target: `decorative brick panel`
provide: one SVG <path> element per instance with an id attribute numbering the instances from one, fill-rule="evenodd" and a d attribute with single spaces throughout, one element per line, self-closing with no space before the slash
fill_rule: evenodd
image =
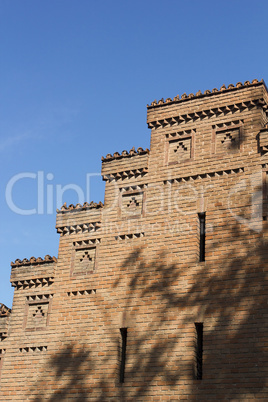
<path id="1" fill-rule="evenodd" d="M 97 268 L 97 264 L 98 246 L 100 242 L 99 237 L 94 239 L 89 239 L 77 241 L 73 243 L 73 252 L 71 266 L 71 276 L 92 274 Z"/>
<path id="2" fill-rule="evenodd" d="M 76 250 L 75 254 L 75 258 L 73 274 L 82 273 L 91 273 L 93 272 L 95 268 L 95 264 L 96 248 L 94 247 L 92 248 L 87 248 L 79 250 L 80 249 Z"/>
<path id="3" fill-rule="evenodd" d="M 125 219 L 136 218 L 144 215 L 145 211 L 145 205 L 146 197 L 145 190 L 148 185 L 140 185 L 138 186 L 133 186 L 122 188 L 120 189 L 119 206 L 119 214 L 121 218 Z"/>
<path id="4" fill-rule="evenodd" d="M 219 154 L 225 154 L 236 153 L 241 150 L 241 143 L 243 136 L 243 121 L 232 121 L 213 126 L 212 139 L 212 152 Z"/>
<path id="5" fill-rule="evenodd" d="M 183 161 L 187 160 L 191 158 L 191 138 L 186 138 L 182 139 L 179 139 L 173 140 L 169 142 L 169 163 L 179 163 Z"/>
<path id="6" fill-rule="evenodd" d="M 23 326 L 26 331 L 33 331 L 44 330 L 49 325 L 49 321 L 52 301 L 53 295 L 50 294 L 46 295 L 35 295 L 27 297 L 24 322 Z"/>

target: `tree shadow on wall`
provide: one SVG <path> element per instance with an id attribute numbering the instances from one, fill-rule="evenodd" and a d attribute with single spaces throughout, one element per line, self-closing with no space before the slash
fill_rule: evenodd
<path id="1" fill-rule="evenodd" d="M 94 373 L 94 363 L 90 355 L 90 351 L 85 346 L 78 346 L 73 343 L 67 345 L 57 353 L 53 355 L 45 368 L 45 371 L 43 375 L 44 378 L 39 378 L 37 386 L 32 389 L 31 394 L 33 397 L 36 388 L 40 390 L 34 400 L 36 402 L 41 402 L 45 400 L 51 402 L 69 400 L 69 398 L 77 402 L 81 401 L 85 401 L 90 394 L 90 390 L 87 385 L 85 380 L 87 375 Z M 46 393 L 50 386 L 53 391 L 53 395 L 48 397 Z M 51 376 L 47 376 L 49 372 Z M 43 387 L 43 391 L 39 392 Z M 74 400 L 72 397 L 74 394 Z"/>
<path id="2" fill-rule="evenodd" d="M 267 265 L 268 254 L 266 232 L 258 232 L 250 229 L 235 219 L 229 218 L 224 225 L 218 225 L 213 233 L 207 234 L 206 251 L 206 262 L 200 263 L 193 259 L 189 264 L 169 263 L 170 250 L 164 245 L 153 258 L 149 259 L 147 251 L 142 247 L 138 247 L 126 257 L 111 285 L 111 289 L 126 289 L 121 298 L 105 300 L 98 306 L 108 333 L 110 314 L 117 312 L 118 302 L 127 318 L 126 325 L 129 329 L 127 347 L 128 353 L 126 362 L 125 383 L 119 384 L 118 369 L 114 369 L 113 378 L 107 378 L 105 371 L 92 382 L 96 366 L 90 352 L 87 348 L 68 345 L 51 359 L 49 363 L 51 372 L 55 372 L 50 382 L 57 391 L 48 399 L 40 394 L 33 401 L 38 402 L 45 400 L 49 402 L 71 400 L 76 402 L 88 400 L 99 401 L 130 401 L 157 400 L 157 396 L 168 396 L 173 400 L 179 399 L 181 395 L 189 396 L 190 400 L 243 399 L 262 395 L 267 385 L 268 359 L 267 334 L 268 330 L 267 299 L 268 290 Z M 203 377 L 202 381 L 194 380 L 194 350 L 185 357 L 185 350 L 189 352 L 193 349 L 194 333 L 194 322 L 204 321 L 204 338 Z M 183 330 L 192 326 L 192 333 Z M 111 343 L 116 342 L 111 335 Z M 118 327 L 118 345 L 120 340 Z M 158 391 L 154 392 L 154 387 L 158 387 Z"/>

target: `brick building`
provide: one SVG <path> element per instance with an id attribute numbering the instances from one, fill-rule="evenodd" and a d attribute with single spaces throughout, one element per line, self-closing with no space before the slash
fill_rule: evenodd
<path id="1" fill-rule="evenodd" d="M 11 282 L 15 289 L 12 311 L 0 304 L 0 401 L 110 401 L 243 400 L 268 400 L 268 343 L 267 212 L 268 131 L 267 120 L 268 94 L 264 81 L 253 80 L 212 90 L 154 102 L 147 106 L 147 120 L 151 133 L 151 151 L 140 148 L 107 155 L 102 161 L 102 174 L 106 184 L 105 203 L 63 206 L 57 214 L 56 228 L 60 236 L 58 257 L 33 258 L 15 261 L 11 266 Z"/>

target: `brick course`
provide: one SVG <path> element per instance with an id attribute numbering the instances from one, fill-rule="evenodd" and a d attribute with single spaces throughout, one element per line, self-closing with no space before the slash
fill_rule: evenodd
<path id="1" fill-rule="evenodd" d="M 147 122 L 151 132 L 151 150 L 134 149 L 102 158 L 102 175 L 106 183 L 104 204 L 64 205 L 57 214 L 56 228 L 60 235 L 58 258 L 18 260 L 11 264 L 11 282 L 15 289 L 12 312 L 4 306 L 0 308 L 0 401 L 97 401 L 258 400 L 267 400 L 268 348 L 267 336 L 268 330 L 267 230 L 268 112 L 268 93 L 264 81 L 253 81 L 212 90 L 155 102 L 147 106 Z M 197 378 L 197 328 L 199 323 L 203 330 L 202 380 Z M 121 328 L 127 328 L 126 356 L 124 382 L 119 382 L 122 352 Z M 205 261 L 200 261 L 200 213 L 205 213 Z"/>

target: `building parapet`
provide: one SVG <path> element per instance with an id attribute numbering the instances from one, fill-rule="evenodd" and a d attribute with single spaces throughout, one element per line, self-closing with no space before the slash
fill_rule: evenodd
<path id="1" fill-rule="evenodd" d="M 231 84 L 228 87 L 222 86 L 220 91 L 214 89 L 212 92 L 203 94 L 189 95 L 173 101 L 169 98 L 165 101 L 153 102 L 147 109 L 147 123 L 149 128 L 158 128 L 169 127 L 189 123 L 194 123 L 205 119 L 224 116 L 238 112 L 242 112 L 256 108 L 262 109 L 265 114 L 267 120 L 268 114 L 268 92 L 264 81 L 253 80 L 251 83 L 247 80 L 244 85 L 238 83 L 236 87 Z M 215 105 L 215 96 L 217 96 L 217 105 Z M 234 91 L 231 95 L 228 91 Z M 190 107 L 188 101 L 192 102 Z M 201 100 L 204 96 L 207 98 Z"/>
<path id="2" fill-rule="evenodd" d="M 41 257 L 34 258 L 36 257 L 31 257 L 30 259 L 24 258 L 23 260 L 17 259 L 16 258 L 15 262 L 11 262 L 11 266 L 13 269 L 13 267 L 29 265 L 35 265 L 44 264 L 52 262 L 57 262 L 57 258 L 53 256 L 52 258 L 50 255 L 46 255 L 43 260 Z"/>
<path id="3" fill-rule="evenodd" d="M 181 97 L 178 95 L 173 98 L 167 98 L 165 101 L 162 97 L 159 101 L 155 100 L 149 104 L 151 105 L 147 104 L 148 109 L 157 107 L 161 106 L 165 104 L 169 104 L 173 103 L 184 102 L 190 100 L 194 98 L 198 98 L 202 97 L 209 96 L 223 92 L 228 92 L 236 90 L 247 87 L 259 85 L 265 85 L 264 80 L 258 81 L 258 79 L 255 79 L 251 81 L 253 82 L 247 81 L 245 81 L 243 85 L 242 82 L 238 82 L 236 85 L 232 84 L 230 84 L 226 87 L 224 84 L 220 87 L 219 91 L 216 87 L 211 90 L 205 90 L 203 94 L 200 90 L 194 95 L 195 94 L 191 93 L 188 95 L 185 93 L 181 95 Z"/>
<path id="4" fill-rule="evenodd" d="M 72 204 L 67 207 L 65 202 L 61 210 L 57 210 L 56 227 L 57 232 L 62 236 L 67 235 L 83 233 L 95 232 L 101 228 L 101 222 L 102 210 L 104 206 L 102 202 L 96 203 L 90 202 L 92 203 L 84 203 L 82 207 L 80 203 L 75 206 Z"/>
<path id="5" fill-rule="evenodd" d="M 108 181 L 109 182 L 115 180 L 115 181 L 120 180 L 135 178 L 146 175 L 148 171 L 149 149 L 138 148 L 136 152 L 134 147 L 128 152 L 123 150 L 121 154 L 117 152 L 112 155 L 110 154 L 106 155 L 106 158 L 102 157 L 102 169 L 101 173 L 104 181 Z"/>
<path id="6" fill-rule="evenodd" d="M 17 288 L 16 289 L 49 285 L 54 282 L 55 269 L 57 261 L 57 258 L 46 255 L 44 259 L 40 257 L 36 258 L 32 257 L 29 259 L 16 259 L 15 262 L 11 262 L 11 276 L 10 281 L 13 287 Z"/>

